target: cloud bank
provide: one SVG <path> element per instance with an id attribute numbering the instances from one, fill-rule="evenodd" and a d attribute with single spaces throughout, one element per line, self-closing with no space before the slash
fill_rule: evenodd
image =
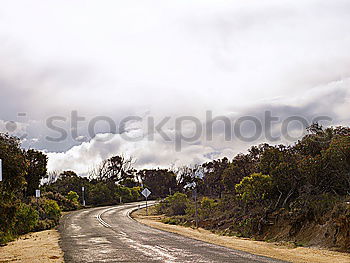
<path id="1" fill-rule="evenodd" d="M 174 151 L 174 143 L 164 141 L 156 136 L 154 141 L 142 140 L 131 142 L 121 139 L 123 130 L 117 129 L 110 142 L 102 143 L 88 133 L 88 122 L 97 116 L 106 116 L 118 124 L 127 116 L 153 117 L 157 123 L 166 117 L 193 116 L 205 123 L 206 111 L 213 111 L 213 116 L 226 115 L 234 121 L 241 116 L 254 116 L 263 122 L 265 110 L 269 110 L 281 120 L 297 115 L 310 121 L 317 116 L 329 116 L 333 120 L 326 125 L 350 125 L 346 110 L 349 101 L 350 53 L 349 19 L 350 3 L 344 0 L 280 1 L 198 1 L 115 1 L 109 0 L 97 1 L 87 0 L 51 2 L 36 0 L 26 3 L 16 0 L 0 1 L 0 129 L 22 137 L 24 147 L 31 147 L 46 151 L 50 157 L 50 169 L 74 169 L 82 173 L 95 163 L 114 154 L 124 153 L 136 157 L 139 167 L 166 166 L 177 164 L 201 162 L 247 150 L 249 146 L 266 140 L 263 135 L 252 142 L 243 142 L 236 138 L 228 142 L 223 139 L 224 127 L 218 123 L 214 128 L 213 141 L 208 141 L 203 137 L 183 147 L 181 152 Z M 52 116 L 59 116 L 66 119 L 56 123 L 69 134 L 62 142 L 47 141 L 47 136 L 56 137 L 58 132 L 48 128 L 46 122 Z M 76 129 L 77 138 L 72 138 L 71 111 L 77 111 L 85 118 Z M 98 123 L 95 134 L 107 134 L 111 132 L 107 124 Z M 295 136 L 301 134 L 302 127 L 295 124 L 289 126 Z M 13 121 L 17 128 L 13 131 L 8 130 L 8 121 Z M 248 124 L 241 130 L 247 135 L 253 131 Z M 170 133 L 174 128 L 172 123 L 165 125 Z M 278 134 L 280 127 L 276 124 L 273 132 Z M 282 138 L 281 142 L 290 143 Z"/>

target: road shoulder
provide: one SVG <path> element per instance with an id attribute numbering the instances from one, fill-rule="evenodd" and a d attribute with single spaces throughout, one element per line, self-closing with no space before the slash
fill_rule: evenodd
<path id="1" fill-rule="evenodd" d="M 248 239 L 218 235 L 203 229 L 194 229 L 186 227 L 166 224 L 160 222 L 161 217 L 157 216 L 145 216 L 143 210 L 131 212 L 131 217 L 137 221 L 148 226 L 169 232 L 175 233 L 184 236 L 210 243 L 234 249 L 243 251 L 257 255 L 263 256 L 296 263 L 327 263 L 331 262 L 344 263 L 350 262 L 350 254 L 314 248 L 294 247 L 287 245 L 289 244 L 284 245 L 259 241 L 255 241 Z"/>
<path id="2" fill-rule="evenodd" d="M 53 229 L 49 230 L 27 234 L 20 237 L 16 240 L 10 243 L 3 247 L 0 247 L 0 262 L 15 262 L 34 263 L 38 262 L 43 263 L 59 263 L 64 262 L 63 253 L 59 245 L 60 236 L 57 230 Z"/>

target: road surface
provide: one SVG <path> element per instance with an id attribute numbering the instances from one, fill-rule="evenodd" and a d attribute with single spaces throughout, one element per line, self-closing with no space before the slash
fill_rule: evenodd
<path id="1" fill-rule="evenodd" d="M 197 262 L 210 263 L 208 262 L 267 263 L 276 263 L 281 261 L 271 259 L 211 244 L 174 234 L 151 228 L 135 221 L 128 216 L 130 211 L 139 205 L 138 204 L 128 204 L 120 206 L 96 208 L 76 211 L 63 217 L 59 229 L 61 233 L 61 239 L 60 244 L 65 254 L 65 262 L 146 262 L 187 263 Z"/>

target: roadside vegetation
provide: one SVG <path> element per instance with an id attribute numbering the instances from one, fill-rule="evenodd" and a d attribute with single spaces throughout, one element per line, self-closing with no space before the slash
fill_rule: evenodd
<path id="1" fill-rule="evenodd" d="M 230 235 L 253 238 L 257 240 L 274 241 L 287 241 L 299 246 L 308 246 L 312 245 L 350 251 L 350 128 L 342 127 L 322 129 L 317 123 L 308 128 L 308 134 L 301 140 L 290 146 L 279 145 L 273 146 L 266 144 L 252 147 L 246 154 L 240 154 L 231 160 L 225 159 L 215 160 L 193 168 L 183 167 L 178 172 L 179 184 L 183 186 L 182 191 L 166 198 L 156 207 L 157 214 L 165 215 L 163 222 L 169 224 L 176 224 L 193 227 L 197 218 L 200 227 L 225 235 Z M 194 188 L 197 193 L 197 217 L 194 200 Z"/>
<path id="2" fill-rule="evenodd" d="M 31 231 L 46 229 L 50 228 L 58 223 L 61 214 L 61 210 L 57 203 L 49 198 L 43 197 L 37 200 L 33 198 L 36 189 L 39 189 L 40 180 L 46 173 L 47 157 L 40 152 L 33 150 L 24 151 L 20 147 L 19 140 L 2 133 L 0 136 L 0 159 L 2 159 L 2 170 L 3 180 L 0 184 L 0 244 L 3 244 L 11 240 L 18 235 L 27 233 Z"/>
<path id="3" fill-rule="evenodd" d="M 133 159 L 120 156 L 115 156 L 105 160 L 95 167 L 86 175 L 78 175 L 74 171 L 52 172 L 47 172 L 47 163 L 48 159 L 45 153 L 33 149 L 28 150 L 22 149 L 18 138 L 0 133 L 0 158 L 2 162 L 2 175 L 3 179 L 0 183 L 0 245 L 6 244 L 20 235 L 35 231 L 50 229 L 58 225 L 62 212 L 81 208 L 84 200 L 87 207 L 94 206 L 111 205 L 141 200 L 141 192 L 144 186 L 152 189 L 152 198 L 158 198 L 166 196 L 171 188 L 176 190 L 177 184 L 175 172 L 160 169 L 136 171 L 133 167 Z M 40 197 L 36 199 L 36 189 L 41 191 Z"/>
<path id="4" fill-rule="evenodd" d="M 181 167 L 170 169 L 153 169 L 135 170 L 133 159 L 120 156 L 114 156 L 102 162 L 85 175 L 78 175 L 73 171 L 47 172 L 47 156 L 40 151 L 20 149 L 20 140 L 0 133 L 0 156 L 3 166 L 3 180 L 0 184 L 0 243 L 5 243 L 18 235 L 33 231 L 48 229 L 57 225 L 62 211 L 69 211 L 81 208 L 84 199 L 86 206 L 112 205 L 127 202 L 144 200 L 140 193 L 146 187 L 152 191 L 150 198 L 162 200 L 155 210 L 157 214 L 166 215 L 162 222 L 187 226 L 197 226 L 225 235 L 231 235 L 269 241 L 288 241 L 300 246 L 313 245 L 350 251 L 350 127 L 339 127 L 323 129 L 317 123 L 308 128 L 307 136 L 290 146 L 263 144 L 251 147 L 247 152 L 239 154 L 231 160 L 225 158 L 190 167 Z M 35 189 L 41 189 L 41 198 L 35 198 Z"/>

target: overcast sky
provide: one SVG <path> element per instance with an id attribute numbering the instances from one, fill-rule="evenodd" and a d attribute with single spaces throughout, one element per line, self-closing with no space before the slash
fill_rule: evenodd
<path id="1" fill-rule="evenodd" d="M 198 163 L 246 151 L 251 145 L 269 141 L 264 134 L 248 142 L 235 137 L 228 141 L 224 141 L 224 127 L 219 123 L 214 127 L 213 140 L 209 140 L 204 134 L 176 150 L 174 141 L 167 141 L 159 134 L 150 135 L 144 125 L 151 116 L 158 123 L 166 117 L 171 118 L 163 127 L 172 138 L 176 137 L 175 119 L 182 116 L 194 116 L 204 124 L 207 111 L 212 111 L 213 116 L 224 115 L 233 121 L 242 116 L 254 116 L 263 122 L 266 109 L 280 119 L 273 128 L 274 135 L 279 133 L 282 121 L 291 116 L 301 116 L 310 122 L 319 115 L 332 118 L 325 125 L 349 125 L 350 45 L 350 2 L 346 0 L 249 1 L 245 0 L 152 1 L 82 0 L 38 1 L 0 0 L 0 131 L 9 132 L 22 138 L 23 146 L 40 149 L 48 153 L 50 170 L 70 169 L 83 174 L 95 163 L 116 154 L 132 155 L 140 168 Z M 95 116 L 104 116 L 114 120 L 117 126 L 126 116 L 140 116 L 144 121 L 127 123 L 115 132 L 102 121 L 96 125 L 96 137 L 88 133 L 88 125 Z M 56 125 L 67 130 L 68 137 L 58 142 L 50 142 L 46 136 L 57 137 L 59 133 L 47 127 L 46 122 L 52 116 L 63 116 L 67 121 L 57 121 Z M 80 122 L 77 130 L 71 128 L 70 118 L 72 110 L 86 119 Z M 289 127 L 295 139 L 303 133 L 302 125 L 293 124 Z M 122 135 L 129 134 L 138 137 L 147 133 L 145 138 L 129 141 Z M 194 125 L 183 124 L 183 129 L 190 135 Z M 253 131 L 247 123 L 241 130 L 246 135 Z M 287 137 L 269 143 L 292 143 Z M 72 130 L 79 136 L 72 139 Z"/>

